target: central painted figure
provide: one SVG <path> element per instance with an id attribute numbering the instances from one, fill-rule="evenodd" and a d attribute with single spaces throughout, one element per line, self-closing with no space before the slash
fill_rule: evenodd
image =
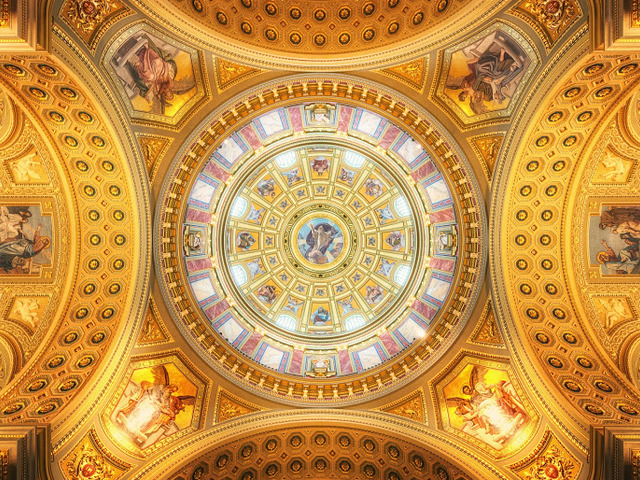
<path id="1" fill-rule="evenodd" d="M 314 264 L 329 264 L 335 261 L 342 251 L 344 246 L 344 240 L 342 232 L 339 226 L 334 222 L 325 218 L 318 218 L 310 221 L 301 228 L 298 233 L 298 249 L 305 259 Z"/>

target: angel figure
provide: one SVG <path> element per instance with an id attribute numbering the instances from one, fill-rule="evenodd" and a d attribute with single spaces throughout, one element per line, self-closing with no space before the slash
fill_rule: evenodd
<path id="1" fill-rule="evenodd" d="M 300 308 L 303 304 L 303 302 L 296 299 L 290 296 L 287 302 L 287 306 L 284 306 L 284 310 L 287 310 L 297 314 Z"/>
<path id="2" fill-rule="evenodd" d="M 43 180 L 42 176 L 38 173 L 37 169 L 43 167 L 36 152 L 32 152 L 21 158 L 9 162 L 9 165 L 13 172 L 17 182 L 26 182 L 39 181 Z"/>
<path id="3" fill-rule="evenodd" d="M 619 322 L 629 317 L 626 304 L 621 298 L 610 298 L 606 299 L 599 299 L 604 308 L 605 312 L 605 329 L 609 330 L 615 326 Z"/>
<path id="4" fill-rule="evenodd" d="M 627 170 L 621 158 L 614 155 L 610 152 L 606 151 L 603 159 L 601 159 L 600 164 L 605 172 L 601 174 L 601 179 L 616 182 L 620 182 L 624 180 Z"/>
<path id="5" fill-rule="evenodd" d="M 315 227 L 314 227 L 312 223 L 309 224 L 310 231 L 306 238 L 306 243 L 309 247 L 304 256 L 311 262 L 315 264 L 325 264 L 329 261 L 326 256 L 327 249 L 331 246 L 338 232 L 336 228 L 325 222 L 324 222 Z"/>
<path id="6" fill-rule="evenodd" d="M 500 449 L 527 423 L 529 417 L 513 386 L 510 381 L 502 380 L 496 383 L 490 384 L 485 379 L 489 369 L 479 365 L 474 365 L 471 371 L 468 383 L 461 388 L 461 396 L 447 398 L 447 404 L 452 407 L 456 407 L 454 413 L 465 421 L 460 429 Z"/>
<path id="7" fill-rule="evenodd" d="M 157 46 L 148 35 L 143 34 L 141 38 L 143 42 L 141 47 L 136 51 L 134 56 L 126 64 L 127 68 L 137 87 L 140 95 L 152 104 L 152 113 L 165 114 L 166 108 L 171 106 L 171 101 L 178 95 L 185 94 L 196 87 L 194 79 L 176 81 L 178 70 L 177 65 L 171 54 Z"/>
<path id="8" fill-rule="evenodd" d="M 180 387 L 171 383 L 167 369 L 162 365 L 151 367 L 153 382 L 143 381 L 138 385 L 133 380 L 130 384 L 132 393 L 128 400 L 128 404 L 119 410 L 116 415 L 116 422 L 123 427 L 132 438 L 134 442 L 143 448 L 163 436 L 179 431 L 179 427 L 175 423 L 176 416 L 185 409 L 187 405 L 195 405 L 195 397 L 190 395 L 185 396 L 175 395 Z"/>
<path id="9" fill-rule="evenodd" d="M 23 298 L 25 299 L 16 300 L 14 307 L 14 313 L 21 318 L 23 322 L 27 323 L 32 329 L 36 329 L 36 319 L 38 318 L 39 314 L 40 305 L 38 300 L 33 299 L 29 298 Z"/>

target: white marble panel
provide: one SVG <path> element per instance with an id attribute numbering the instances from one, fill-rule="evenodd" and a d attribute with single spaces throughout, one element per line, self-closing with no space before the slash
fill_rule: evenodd
<path id="1" fill-rule="evenodd" d="M 285 353 L 270 346 L 267 346 L 261 358 L 260 363 L 265 366 L 269 367 L 277 371 Z"/>
<path id="2" fill-rule="evenodd" d="M 426 189 L 428 195 L 433 205 L 434 204 L 451 198 L 448 188 L 444 180 L 439 180 L 427 186 Z"/>

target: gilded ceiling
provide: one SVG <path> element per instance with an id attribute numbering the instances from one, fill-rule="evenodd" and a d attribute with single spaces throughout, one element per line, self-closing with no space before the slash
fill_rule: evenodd
<path id="1" fill-rule="evenodd" d="M 165 0 L 54 0 L 38 5 L 0 2 L 0 480 L 10 466 L 19 478 L 225 480 L 358 478 L 369 479 L 622 479 L 627 465 L 640 463 L 640 252 L 640 50 L 640 10 L 634 5 L 567 0 L 302 2 Z M 18 440 L 30 428 L 46 432 L 40 443 Z M 40 474 L 21 455 L 44 458 Z"/>

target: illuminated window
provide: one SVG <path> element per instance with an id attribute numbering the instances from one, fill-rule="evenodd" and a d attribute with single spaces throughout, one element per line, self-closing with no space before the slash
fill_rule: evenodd
<path id="1" fill-rule="evenodd" d="M 242 217 L 245 213 L 247 209 L 248 205 L 248 201 L 243 197 L 239 196 L 235 200 L 231 208 L 230 215 L 236 217 Z"/>
<path id="2" fill-rule="evenodd" d="M 235 265 L 230 268 L 231 275 L 233 279 L 237 286 L 241 286 L 245 284 L 248 280 L 248 276 L 245 270 L 241 265 Z"/>
<path id="3" fill-rule="evenodd" d="M 296 331 L 297 322 L 295 318 L 290 315 L 285 314 L 281 314 L 276 318 L 275 323 L 282 328 L 291 331 Z"/>
<path id="4" fill-rule="evenodd" d="M 294 151 L 289 151 L 277 156 L 275 160 L 276 165 L 280 168 L 286 168 L 291 166 L 296 163 L 296 156 Z"/>
<path id="5" fill-rule="evenodd" d="M 394 207 L 396 211 L 400 217 L 406 217 L 410 216 L 411 212 L 409 205 L 405 197 L 400 197 L 396 198 L 394 202 Z"/>
<path id="6" fill-rule="evenodd" d="M 406 265 L 402 265 L 398 267 L 398 268 L 394 276 L 394 281 L 399 285 L 404 286 L 408 280 L 410 275 L 411 271 L 410 267 Z"/>
<path id="7" fill-rule="evenodd" d="M 357 153 L 351 151 L 347 151 L 344 156 L 344 162 L 351 167 L 358 168 L 362 167 L 365 161 L 365 157 Z"/>
<path id="8" fill-rule="evenodd" d="M 361 327 L 365 325 L 366 321 L 363 315 L 355 314 L 348 317 L 345 321 L 345 327 L 346 331 L 351 331 Z"/>

